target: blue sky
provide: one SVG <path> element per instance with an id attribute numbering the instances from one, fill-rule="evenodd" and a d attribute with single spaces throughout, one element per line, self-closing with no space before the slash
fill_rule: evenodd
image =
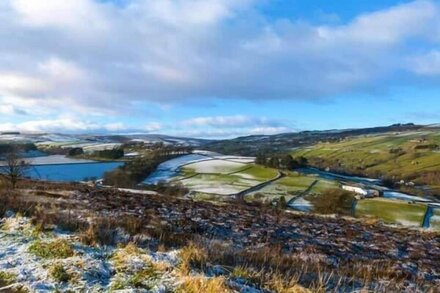
<path id="1" fill-rule="evenodd" d="M 9 130 L 82 133 L 159 133 L 182 136 L 219 138 L 255 134 L 267 134 L 303 130 L 365 127 L 410 122 L 427 124 L 440 122 L 440 3 L 432 0 L 399 1 L 383 0 L 358 1 L 294 0 L 99 0 L 5 0 L 0 3 L 0 37 L 8 42 L 0 42 L 0 131 Z"/>

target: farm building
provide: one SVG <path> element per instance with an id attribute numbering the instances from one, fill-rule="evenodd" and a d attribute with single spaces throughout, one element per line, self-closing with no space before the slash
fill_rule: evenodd
<path id="1" fill-rule="evenodd" d="M 364 188 L 359 186 L 357 186 L 343 185 L 342 188 L 347 191 L 355 193 L 363 197 L 378 197 L 380 194 L 378 190 Z"/>

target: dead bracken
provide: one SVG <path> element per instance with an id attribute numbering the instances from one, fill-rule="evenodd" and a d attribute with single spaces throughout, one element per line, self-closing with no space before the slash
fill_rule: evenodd
<path id="1" fill-rule="evenodd" d="M 413 229 L 388 227 L 376 221 L 363 221 L 341 217 L 308 215 L 275 210 L 266 206 L 224 203 L 216 204 L 169 196 L 137 194 L 113 189 L 96 189 L 81 185 L 58 184 L 34 182 L 32 189 L 22 190 L 14 197 L 3 194 L 3 213 L 6 208 L 21 212 L 43 231 L 55 228 L 73 231 L 77 240 L 93 246 L 131 244 L 113 257 L 114 264 L 123 270 L 122 253 L 134 255 L 147 251 L 180 249 L 179 261 L 170 268 L 184 277 L 197 274 L 223 277 L 206 283 L 197 280 L 185 281 L 180 288 L 207 288 L 226 285 L 230 290 L 241 286 L 249 286 L 280 292 L 299 286 L 315 290 L 332 290 L 336 288 L 343 290 L 366 288 L 378 291 L 396 290 L 400 288 L 427 290 L 440 286 L 440 237 L 438 233 Z M 112 286 L 156 286 L 162 275 L 167 274 L 169 269 L 159 269 L 145 258 L 143 270 L 131 271 L 128 279 L 119 278 Z M 57 193 L 59 200 L 53 200 Z"/>

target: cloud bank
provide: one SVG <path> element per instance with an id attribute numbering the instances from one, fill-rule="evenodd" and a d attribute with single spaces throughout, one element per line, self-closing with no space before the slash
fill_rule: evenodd
<path id="1" fill-rule="evenodd" d="M 130 115 L 140 103 L 179 104 L 217 99 L 224 100 L 241 99 L 254 101 L 283 99 L 298 100 L 326 100 L 333 96 L 357 92 L 364 93 L 386 90 L 389 85 L 400 85 L 395 76 L 403 74 L 421 78 L 428 76 L 436 81 L 440 76 L 440 52 L 437 48 L 440 40 L 440 7 L 435 1 L 421 0 L 394 6 L 384 10 L 360 15 L 344 23 L 314 24 L 293 19 L 268 18 L 256 8 L 263 2 L 258 0 L 129 0 L 120 2 L 88 0 L 3 0 L 0 4 L 0 38 L 7 41 L 0 42 L 0 113 L 10 115 L 31 114 L 33 120 L 50 115 L 60 115 L 98 117 L 105 115 Z M 202 117 L 186 121 L 187 127 L 199 124 L 220 125 L 226 128 L 249 122 L 237 117 L 230 123 L 220 117 L 208 119 Z M 257 120 L 253 121 L 255 129 L 270 129 Z M 62 125 L 63 117 L 56 117 L 53 124 Z M 109 129 L 121 129 L 121 125 L 112 125 Z M 84 129 L 94 129 L 85 122 Z"/>

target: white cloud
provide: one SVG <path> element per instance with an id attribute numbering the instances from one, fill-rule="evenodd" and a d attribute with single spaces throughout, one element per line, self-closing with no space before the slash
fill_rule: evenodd
<path id="1" fill-rule="evenodd" d="M 42 93 L 48 89 L 48 84 L 41 80 L 33 77 L 11 72 L 0 72 L 0 94 L 5 95 L 15 94 L 24 95 L 30 95 Z"/>
<path id="2" fill-rule="evenodd" d="M 156 122 L 152 122 L 145 125 L 145 127 L 141 130 L 148 132 L 152 132 L 161 130 L 163 127 L 161 123 Z"/>
<path id="3" fill-rule="evenodd" d="M 432 24 L 438 25 L 439 17 L 439 8 L 434 2 L 421 0 L 400 5 L 381 11 L 359 16 L 350 24 L 336 28 L 328 28 L 320 31 L 325 36 L 330 38 L 334 37 L 338 41 L 343 41 L 343 39 L 350 42 L 357 42 L 362 43 L 368 46 L 377 45 L 392 45 L 401 42 L 409 37 L 420 36 L 429 37 L 433 29 Z"/>
<path id="4" fill-rule="evenodd" d="M 124 131 L 126 128 L 126 127 L 123 123 L 117 122 L 115 123 L 110 123 L 105 125 L 105 129 L 112 132 Z"/>
<path id="5" fill-rule="evenodd" d="M 258 127 L 251 129 L 250 128 L 249 134 L 256 135 L 269 135 L 282 133 L 291 132 L 292 130 L 287 127 L 281 126 L 279 127 Z"/>
<path id="6" fill-rule="evenodd" d="M 212 98 L 257 100 L 266 99 L 325 99 L 332 96 L 356 92 L 369 92 L 386 88 L 393 76 L 404 70 L 402 63 L 415 57 L 413 71 L 417 74 L 437 74 L 436 70 L 429 66 L 429 62 L 437 62 L 435 53 L 426 56 L 414 57 L 414 39 L 431 49 L 437 46 L 440 18 L 439 6 L 435 1 L 421 0 L 398 5 L 380 11 L 363 14 L 339 24 L 316 25 L 293 19 L 281 19 L 267 18 L 254 7 L 258 0 L 126 0 L 122 6 L 108 1 L 86 0 L 3 0 L 0 6 L 0 38 L 8 41 L 0 42 L 0 99 L 12 107 L 37 115 L 51 115 L 71 114 L 88 116 L 95 115 L 128 115 L 142 102 L 169 104 L 208 100 Z M 283 127 L 245 117 L 199 117 L 186 124 L 229 127 L 254 123 L 259 127 Z M 159 131 L 161 127 L 153 127 L 151 131 Z"/>
<path id="7" fill-rule="evenodd" d="M 233 116 L 225 116 L 197 117 L 186 120 L 181 123 L 187 126 L 203 126 L 220 127 L 218 128 L 225 127 L 239 127 L 257 125 L 277 123 L 273 121 L 268 121 L 268 118 L 261 118 L 251 117 L 243 115 L 235 115 Z"/>
<path id="8" fill-rule="evenodd" d="M 183 121 L 182 120 L 183 129 L 174 130 L 175 133 L 182 132 L 182 135 L 200 137 L 230 137 L 248 135 L 273 134 L 292 131 L 294 130 L 281 121 L 265 118 L 267 117 L 254 117 L 243 115 L 234 115 L 232 116 L 215 116 L 197 117 Z"/>
<path id="9" fill-rule="evenodd" d="M 0 130 L 13 130 L 31 132 L 38 132 L 42 131 L 53 132 L 59 132 L 66 131 L 70 132 L 87 131 L 100 129 L 100 126 L 94 123 L 89 122 L 85 122 L 78 119 L 66 118 L 57 118 L 59 119 L 33 120 L 15 124 L 9 123 L 0 124 Z"/>
<path id="10" fill-rule="evenodd" d="M 434 50 L 426 54 L 411 58 L 409 62 L 409 69 L 420 75 L 425 76 L 440 76 L 440 51 Z"/>
<path id="11" fill-rule="evenodd" d="M 92 1 L 86 0 L 46 0 L 42 1 L 38 0 L 10 0 L 11 4 L 17 14 L 19 15 L 22 22 L 27 25 L 40 27 L 54 27 L 76 29 L 90 29 L 94 27 L 105 27 L 105 21 L 101 16 L 99 12 L 99 6 Z"/>
<path id="12" fill-rule="evenodd" d="M 23 115 L 27 114 L 25 111 L 18 109 L 12 105 L 4 104 L 0 104 L 0 114 L 5 115 Z"/>

